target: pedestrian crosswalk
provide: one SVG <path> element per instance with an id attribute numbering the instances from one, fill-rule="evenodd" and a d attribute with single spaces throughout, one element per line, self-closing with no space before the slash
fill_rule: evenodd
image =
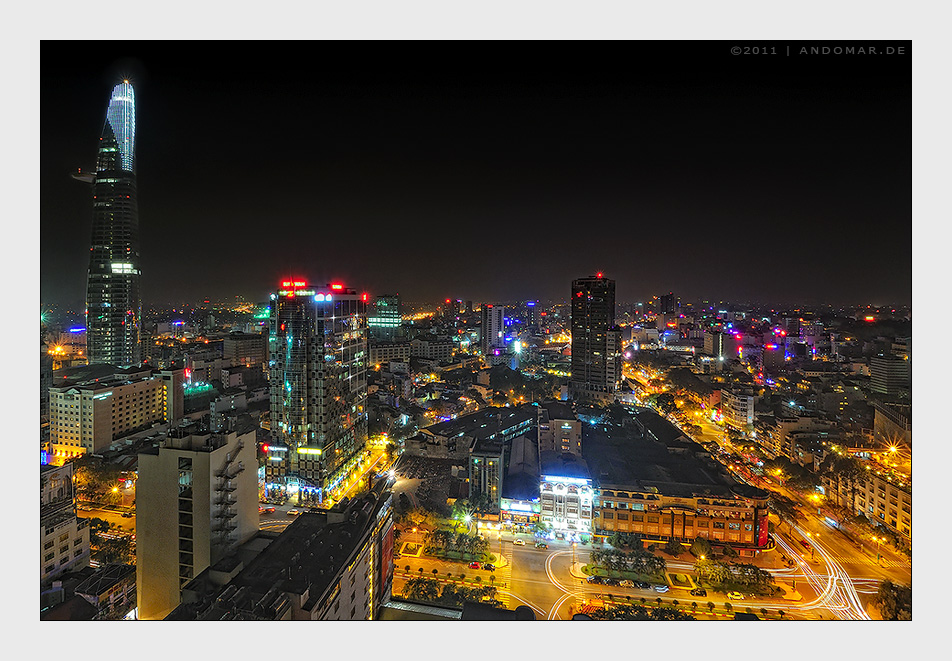
<path id="1" fill-rule="evenodd" d="M 863 556 L 859 556 L 852 555 L 848 556 L 831 556 L 833 560 L 843 565 L 862 565 L 877 566 L 876 559 Z M 903 568 L 911 566 L 909 562 L 897 561 L 881 559 L 877 565 L 887 568 Z"/>
<path id="2" fill-rule="evenodd" d="M 510 605 L 511 598 L 508 591 L 511 589 L 511 584 L 513 553 L 513 547 L 511 543 L 503 543 L 501 553 L 503 558 L 503 562 L 497 563 L 497 567 L 494 573 L 495 579 L 492 584 L 499 589 L 495 598 L 502 602 L 503 607 L 509 609 L 515 607 Z M 497 548 L 494 552 L 499 553 Z"/>

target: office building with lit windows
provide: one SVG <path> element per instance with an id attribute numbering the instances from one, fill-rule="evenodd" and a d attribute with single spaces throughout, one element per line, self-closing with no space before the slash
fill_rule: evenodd
<path id="1" fill-rule="evenodd" d="M 269 364 L 271 399 L 270 415 L 271 441 L 268 445 L 265 472 L 266 490 L 279 489 L 303 502 L 323 502 L 329 492 L 341 483 L 363 458 L 367 435 L 367 366 L 369 362 L 367 343 L 367 294 L 361 294 L 340 284 L 312 287 L 302 280 L 288 280 L 272 295 L 269 343 Z"/>
<path id="2" fill-rule="evenodd" d="M 572 284 L 571 309 L 572 354 L 571 359 L 571 389 L 577 398 L 612 400 L 621 383 L 621 333 L 614 321 L 615 303 L 615 282 L 599 273 L 593 276 L 574 280 Z"/>
<path id="3" fill-rule="evenodd" d="M 400 308 L 400 300 L 398 295 L 380 295 L 375 298 L 368 316 L 368 332 L 370 338 L 383 341 L 394 341 L 400 335 L 402 323 Z"/>
<path id="4" fill-rule="evenodd" d="M 136 133 L 134 88 L 127 80 L 113 87 L 99 144 L 95 173 L 74 173 L 74 178 L 92 184 L 93 196 L 92 238 L 87 283 L 86 306 L 87 354 L 90 363 L 107 363 L 122 366 L 138 364 L 141 356 L 140 347 L 141 300 L 140 295 L 140 243 L 138 219 L 135 150 Z"/>
<path id="5" fill-rule="evenodd" d="M 48 448 L 49 464 L 58 465 L 87 453 L 100 453 L 116 440 L 146 428 L 157 422 L 171 423 L 183 416 L 185 392 L 184 369 L 155 371 L 132 367 L 124 369 L 106 365 L 96 365 L 94 370 L 86 370 L 83 376 L 60 383 L 49 389 L 50 411 L 50 436 Z"/>

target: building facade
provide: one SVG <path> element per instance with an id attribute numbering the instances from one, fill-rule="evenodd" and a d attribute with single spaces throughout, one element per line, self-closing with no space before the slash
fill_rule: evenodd
<path id="1" fill-rule="evenodd" d="M 56 465 L 87 453 L 100 453 L 115 440 L 158 422 L 170 422 L 182 416 L 184 408 L 184 370 L 163 371 L 152 373 L 149 369 L 98 379 L 50 388 L 50 424 L 49 463 Z"/>
<path id="2" fill-rule="evenodd" d="M 572 284 L 572 304 L 571 329 L 572 335 L 571 388 L 576 397 L 612 400 L 621 383 L 621 336 L 614 322 L 615 296 L 615 282 L 599 273 L 594 276 L 574 280 Z"/>
<path id="3" fill-rule="evenodd" d="M 369 345 L 369 364 L 376 365 L 386 363 L 393 361 L 408 363 L 411 355 L 411 345 L 407 342 L 371 342 Z"/>
<path id="4" fill-rule="evenodd" d="M 485 360 L 491 365 L 500 364 L 506 361 L 505 355 L 507 351 L 505 344 L 505 306 L 501 304 L 484 303 L 481 307 L 481 317 L 480 348 Z"/>
<path id="5" fill-rule="evenodd" d="M 604 484 L 599 488 L 594 520 L 594 524 L 599 533 L 609 535 L 615 532 L 642 534 L 648 540 L 664 541 L 675 539 L 688 542 L 698 537 L 707 538 L 711 543 L 725 542 L 736 548 L 742 556 L 749 556 L 767 545 L 768 521 L 768 497 L 741 497 L 725 494 L 718 496 L 681 494 L 676 496 L 653 490 L 643 490 L 623 485 Z"/>
<path id="6" fill-rule="evenodd" d="M 73 175 L 78 179 L 91 183 L 93 188 L 93 215 L 91 248 L 87 282 L 86 306 L 87 354 L 90 363 L 105 363 L 123 366 L 137 364 L 141 358 L 140 345 L 141 301 L 139 288 L 140 270 L 140 246 L 135 155 L 136 131 L 135 93 L 132 85 L 126 81 L 113 87 L 99 144 L 95 173 Z"/>
<path id="7" fill-rule="evenodd" d="M 75 495 L 72 464 L 57 467 L 40 466 L 40 532 L 41 586 L 48 585 L 62 573 L 88 566 L 90 558 L 90 533 L 87 520 L 76 517 Z"/>
<path id="8" fill-rule="evenodd" d="M 581 441 L 582 437 L 581 423 L 569 406 L 559 403 L 549 403 L 539 406 L 538 437 L 540 452 L 550 451 L 562 453 L 570 453 L 580 457 L 582 453 Z"/>
<path id="9" fill-rule="evenodd" d="M 543 450 L 540 454 L 540 487 L 541 521 L 549 525 L 555 532 L 564 534 L 576 541 L 580 535 L 590 535 L 593 531 L 593 513 L 594 493 L 592 480 L 586 462 L 575 455 Z"/>
<path id="10" fill-rule="evenodd" d="M 265 472 L 266 488 L 279 488 L 304 500 L 322 501 L 328 492 L 342 482 L 362 458 L 367 436 L 367 368 L 369 361 L 367 345 L 367 294 L 360 294 L 339 284 L 331 284 L 315 290 L 302 280 L 284 281 L 280 290 L 272 296 L 269 347 L 269 361 L 271 396 L 271 435 Z"/>
<path id="11" fill-rule="evenodd" d="M 162 619 L 180 604 L 182 587 L 205 568 L 234 552 L 236 547 L 259 531 L 256 443 L 254 430 L 212 434 L 193 425 L 172 429 L 159 447 L 152 448 L 138 455 L 136 562 L 138 618 L 144 620 Z"/>
<path id="12" fill-rule="evenodd" d="M 368 333 L 370 338 L 378 340 L 392 342 L 400 335 L 402 327 L 402 320 L 399 295 L 380 295 L 375 298 L 368 316 Z"/>

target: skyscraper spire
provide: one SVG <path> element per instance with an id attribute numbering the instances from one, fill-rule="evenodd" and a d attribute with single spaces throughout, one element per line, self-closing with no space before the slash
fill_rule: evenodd
<path id="1" fill-rule="evenodd" d="M 93 184 L 93 215 L 90 260 L 87 281 L 86 311 L 87 323 L 87 351 L 90 363 L 108 363 L 123 366 L 139 363 L 141 357 L 140 344 L 141 302 L 139 284 L 139 234 L 135 166 L 135 96 L 133 86 L 126 80 L 114 87 L 107 110 L 96 160 L 95 175 L 73 175 Z"/>

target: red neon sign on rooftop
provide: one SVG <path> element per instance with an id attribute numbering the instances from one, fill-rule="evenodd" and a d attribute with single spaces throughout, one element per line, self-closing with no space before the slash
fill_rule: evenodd
<path id="1" fill-rule="evenodd" d="M 302 280 L 293 280 L 289 281 L 282 281 L 281 286 L 286 288 L 289 287 L 307 287 L 306 281 Z"/>
<path id="2" fill-rule="evenodd" d="M 331 288 L 334 290 L 339 290 L 343 289 L 343 285 L 341 284 L 331 284 Z"/>

